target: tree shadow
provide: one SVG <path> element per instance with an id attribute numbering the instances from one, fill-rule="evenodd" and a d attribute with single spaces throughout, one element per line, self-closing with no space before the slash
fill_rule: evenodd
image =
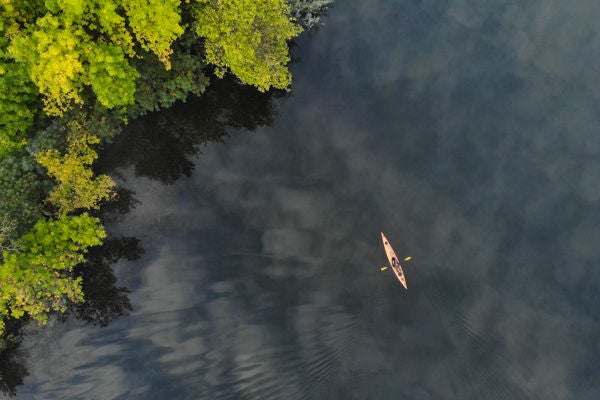
<path id="1" fill-rule="evenodd" d="M 126 287 L 116 286 L 117 280 L 112 269 L 111 265 L 122 259 L 130 261 L 138 259 L 143 253 L 139 239 L 131 237 L 113 237 L 108 239 L 100 246 L 91 248 L 87 255 L 87 262 L 74 267 L 74 278 L 82 277 L 82 287 L 85 298 L 83 303 L 71 303 L 66 312 L 61 315 L 62 320 L 71 317 L 87 322 L 93 325 L 106 326 L 112 321 L 117 318 L 128 315 L 132 308 L 128 295 L 129 291 Z"/>
<path id="2" fill-rule="evenodd" d="M 181 175 L 190 176 L 195 166 L 193 159 L 201 150 L 202 146 L 209 143 L 222 142 L 231 129 L 240 129 L 253 130 L 260 126 L 272 124 L 276 115 L 276 110 L 271 99 L 285 95 L 282 91 L 259 92 L 251 86 L 238 84 L 232 76 L 224 79 L 215 79 L 201 96 L 191 97 L 185 102 L 180 102 L 165 110 L 148 114 L 131 122 L 111 144 L 106 144 L 99 158 L 98 169 L 106 173 L 114 174 L 117 169 L 133 166 L 135 174 L 157 180 L 165 184 L 173 184 Z"/>
<path id="3" fill-rule="evenodd" d="M 28 371 L 25 365 L 24 359 L 19 352 L 19 348 L 22 338 L 22 328 L 24 324 L 23 320 L 9 319 L 5 321 L 5 331 L 0 340 L 0 393 L 7 396 L 16 396 L 16 387 L 23 384 L 24 378 L 28 375 Z"/>

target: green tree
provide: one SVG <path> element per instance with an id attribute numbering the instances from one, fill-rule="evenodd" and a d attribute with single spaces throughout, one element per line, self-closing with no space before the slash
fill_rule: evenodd
<path id="1" fill-rule="evenodd" d="M 109 200 L 114 197 L 115 193 L 113 189 L 115 185 L 111 178 L 106 175 L 95 176 L 90 167 L 98 155 L 90 146 L 99 143 L 99 139 L 91 134 L 77 121 L 71 121 L 70 130 L 67 140 L 67 152 L 62 156 L 57 149 L 41 151 L 35 155 L 37 161 L 48 170 L 48 174 L 57 180 L 58 184 L 50 192 L 47 201 L 56 207 L 61 214 L 69 213 L 81 209 L 97 209 L 102 201 Z"/>
<path id="2" fill-rule="evenodd" d="M 84 89 L 90 87 L 101 104 L 109 108 L 131 104 L 134 100 L 135 82 L 139 75 L 129 62 L 141 49 L 152 52 L 162 61 L 166 68 L 170 68 L 171 43 L 184 32 L 180 23 L 179 0 L 70 0 L 47 0 L 45 13 L 21 29 L 14 29 L 14 37 L 7 49 L 9 55 L 17 61 L 25 64 L 33 81 L 44 98 L 46 112 L 51 115 L 61 115 L 74 105 L 82 105 L 84 101 Z"/>
<path id="3" fill-rule="evenodd" d="M 129 23 L 138 42 L 144 50 L 154 53 L 165 66 L 167 70 L 171 68 L 169 57 L 172 53 L 172 43 L 183 34 L 184 30 L 180 23 L 181 18 L 179 12 L 179 0 L 124 0 L 122 4 L 125 10 Z"/>
<path id="4" fill-rule="evenodd" d="M 104 107 L 113 108 L 131 105 L 135 102 L 136 81 L 140 76 L 135 60 L 140 57 L 150 62 L 154 56 L 167 71 L 171 68 L 174 49 L 173 44 L 185 34 L 184 19 L 204 41 L 206 61 L 215 65 L 218 77 L 229 70 L 243 82 L 256 86 L 261 92 L 272 88 L 287 88 L 292 80 L 286 66 L 289 60 L 287 41 L 299 34 L 301 28 L 289 19 L 290 9 L 284 0 L 247 1 L 243 0 L 209 0 L 185 1 L 183 9 L 179 0 L 48 0 L 31 7 L 27 2 L 6 0 L 7 5 L 0 13 L 0 22 L 5 34 L 1 57 L 11 62 L 16 61 L 14 72 L 31 78 L 19 80 L 25 86 L 20 89 L 23 94 L 31 95 L 33 83 L 37 87 L 43 98 L 45 112 L 50 115 L 61 115 L 70 108 L 91 102 L 87 93 L 92 93 Z M 204 87 L 204 83 L 187 76 L 184 80 L 169 79 L 165 82 L 193 93 Z M 195 69 L 195 63 L 180 57 L 178 61 Z M 24 123 L 32 118 L 21 110 Z M 181 97 L 181 90 L 174 90 L 174 95 Z M 202 63 L 205 59 L 197 52 L 197 57 Z"/>
<path id="5" fill-rule="evenodd" d="M 290 59 L 287 41 L 299 34 L 302 30 L 288 18 L 289 8 L 284 0 L 266 0 L 258 1 L 236 0 L 199 0 L 196 9 L 196 33 L 205 38 L 206 60 L 217 67 L 216 74 L 221 78 L 228 69 L 244 82 L 255 86 L 261 91 L 265 91 L 272 87 L 284 89 L 291 84 L 291 76 L 286 66 Z"/>
<path id="6" fill-rule="evenodd" d="M 3 62 L 0 56 L 0 160 L 12 154 L 17 150 L 25 145 L 27 136 L 33 124 L 36 111 L 39 107 L 37 105 L 37 90 L 27 75 L 27 71 L 19 64 Z"/>
<path id="7" fill-rule="evenodd" d="M 19 318 L 27 315 L 44 324 L 50 311 L 64 311 L 67 301 L 80 302 L 84 299 L 79 280 L 68 277 L 74 266 L 85 261 L 85 254 L 90 246 L 99 246 L 106 235 L 98 219 L 83 214 L 79 216 L 62 216 L 56 220 L 40 219 L 31 230 L 16 241 L 19 251 L 6 251 L 2 253 L 3 262 L 0 266 L 0 333 L 2 333 L 6 317 Z"/>
<path id="8" fill-rule="evenodd" d="M 172 47 L 174 51 L 170 58 L 171 68 L 167 71 L 162 64 L 154 62 L 148 57 L 135 59 L 134 65 L 141 75 L 136 82 L 135 104 L 128 107 L 128 115 L 134 119 L 151 111 L 157 111 L 171 106 L 177 101 L 186 101 L 189 95 L 198 96 L 204 92 L 209 83 L 209 79 L 204 73 L 206 63 L 201 55 L 202 50 L 197 37 L 194 33 L 188 31 L 177 40 Z"/>
<path id="9" fill-rule="evenodd" d="M 44 184 L 35 170 L 36 166 L 35 160 L 22 150 L 18 153 L 0 160 L 0 219 L 14 228 L 10 231 L 15 235 L 20 235 L 29 230 L 42 214 L 42 209 L 41 202 L 45 196 L 45 191 Z"/>
<path id="10" fill-rule="evenodd" d="M 38 90 L 29 77 L 29 73 L 23 64 L 15 63 L 7 53 L 7 48 L 10 43 L 10 39 L 16 35 L 25 21 L 35 15 L 35 8 L 29 2 L 4 0 L 0 9 L 0 160 L 8 156 L 26 144 L 26 137 L 33 125 L 35 115 L 39 110 L 39 105 L 37 104 Z"/>

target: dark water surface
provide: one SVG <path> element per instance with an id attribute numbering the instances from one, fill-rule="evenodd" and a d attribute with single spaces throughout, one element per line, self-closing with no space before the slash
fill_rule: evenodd
<path id="1" fill-rule="evenodd" d="M 125 185 L 141 204 L 107 228 L 116 236 L 137 237 L 146 253 L 136 261 L 120 261 L 114 267 L 120 285 L 129 287 L 133 313 L 102 328 L 76 321 L 52 322 L 45 329 L 30 328 L 21 348 L 29 371 L 16 397 L 30 399 L 600 399 L 600 205 L 600 3 L 596 0 L 542 0 L 484 2 L 475 0 L 336 1 L 325 27 L 298 40 L 293 92 L 290 98 L 249 101 L 264 113 L 256 121 L 232 123 L 237 126 L 261 125 L 255 131 L 235 130 L 222 142 L 203 146 L 168 134 L 170 123 L 147 125 L 165 131 L 146 145 L 164 139 L 162 160 L 141 149 L 135 161 L 120 159 Z M 405 267 L 409 290 L 405 292 L 389 270 L 379 271 L 386 261 L 378 232 L 384 231 L 401 257 L 414 257 Z M 169 112 L 190 129 L 206 119 L 194 102 Z M 215 140 L 215 127 L 199 129 Z"/>

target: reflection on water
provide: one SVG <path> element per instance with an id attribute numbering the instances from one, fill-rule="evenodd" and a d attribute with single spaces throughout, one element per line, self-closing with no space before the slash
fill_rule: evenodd
<path id="1" fill-rule="evenodd" d="M 134 120 L 123 133 L 117 138 L 112 146 L 107 146 L 100 158 L 102 164 L 99 168 L 112 172 L 116 168 L 133 165 L 136 175 L 149 177 L 167 184 L 172 183 L 182 175 L 190 176 L 194 168 L 193 158 L 206 143 L 222 141 L 231 128 L 253 130 L 258 126 L 272 124 L 274 117 L 275 109 L 272 104 L 272 98 L 276 93 L 261 93 L 248 86 L 237 85 L 232 78 L 214 81 L 202 96 L 189 98 L 187 102 L 174 107 L 167 113 L 153 113 L 144 118 Z"/>
<path id="2" fill-rule="evenodd" d="M 224 144 L 208 144 L 198 158 L 198 135 L 149 121 L 144 132 L 150 140 L 130 137 L 131 146 L 113 160 L 141 204 L 109 227 L 113 235 L 139 238 L 146 252 L 139 260 L 117 263 L 118 286 L 127 286 L 133 311 L 102 329 L 72 321 L 29 332 L 22 346 L 28 357 L 29 375 L 18 391 L 21 398 L 392 399 L 600 399 L 600 323 L 597 314 L 600 254 L 596 244 L 600 220 L 598 113 L 599 87 L 594 84 L 600 55 L 596 23 L 598 1 L 542 2 L 408 1 L 343 2 L 331 10 L 327 26 L 298 43 L 302 62 L 293 66 L 296 79 L 292 97 L 274 103 L 279 115 L 250 134 L 231 135 Z M 378 232 L 384 231 L 401 257 L 414 256 L 405 269 L 409 290 L 405 292 L 390 272 L 378 270 L 385 259 Z M 190 127 L 201 126 L 197 112 L 185 107 L 154 116 Z M 174 150 L 162 157 L 159 147 Z"/>
<path id="3" fill-rule="evenodd" d="M 140 258 L 143 252 L 138 239 L 127 237 L 109 237 L 101 246 L 90 249 L 87 255 L 87 262 L 74 268 L 74 276 L 82 278 L 82 286 L 85 297 L 84 302 L 71 304 L 68 310 L 62 317 L 68 317 L 73 316 L 78 319 L 95 325 L 106 326 L 112 321 L 117 318 L 128 315 L 132 308 L 127 294 L 129 291 L 126 287 L 116 286 L 117 280 L 110 265 L 122 259 L 132 261 Z"/>
<path id="4" fill-rule="evenodd" d="M 16 394 L 18 386 L 23 384 L 24 377 L 28 375 L 28 371 L 25 365 L 24 358 L 19 352 L 19 347 L 21 343 L 22 335 L 22 320 L 6 320 L 5 333 L 2 339 L 2 348 L 4 349 L 0 354 L 0 394 L 11 396 Z"/>

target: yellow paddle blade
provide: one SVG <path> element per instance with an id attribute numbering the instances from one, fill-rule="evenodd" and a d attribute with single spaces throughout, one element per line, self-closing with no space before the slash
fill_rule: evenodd
<path id="1" fill-rule="evenodd" d="M 413 257 L 409 256 L 405 258 L 404 257 L 404 261 L 408 261 L 412 259 L 412 258 Z"/>
<path id="2" fill-rule="evenodd" d="M 387 267 L 381 267 L 380 270 L 383 271 L 387 269 L 389 267 L 385 266 Z"/>

